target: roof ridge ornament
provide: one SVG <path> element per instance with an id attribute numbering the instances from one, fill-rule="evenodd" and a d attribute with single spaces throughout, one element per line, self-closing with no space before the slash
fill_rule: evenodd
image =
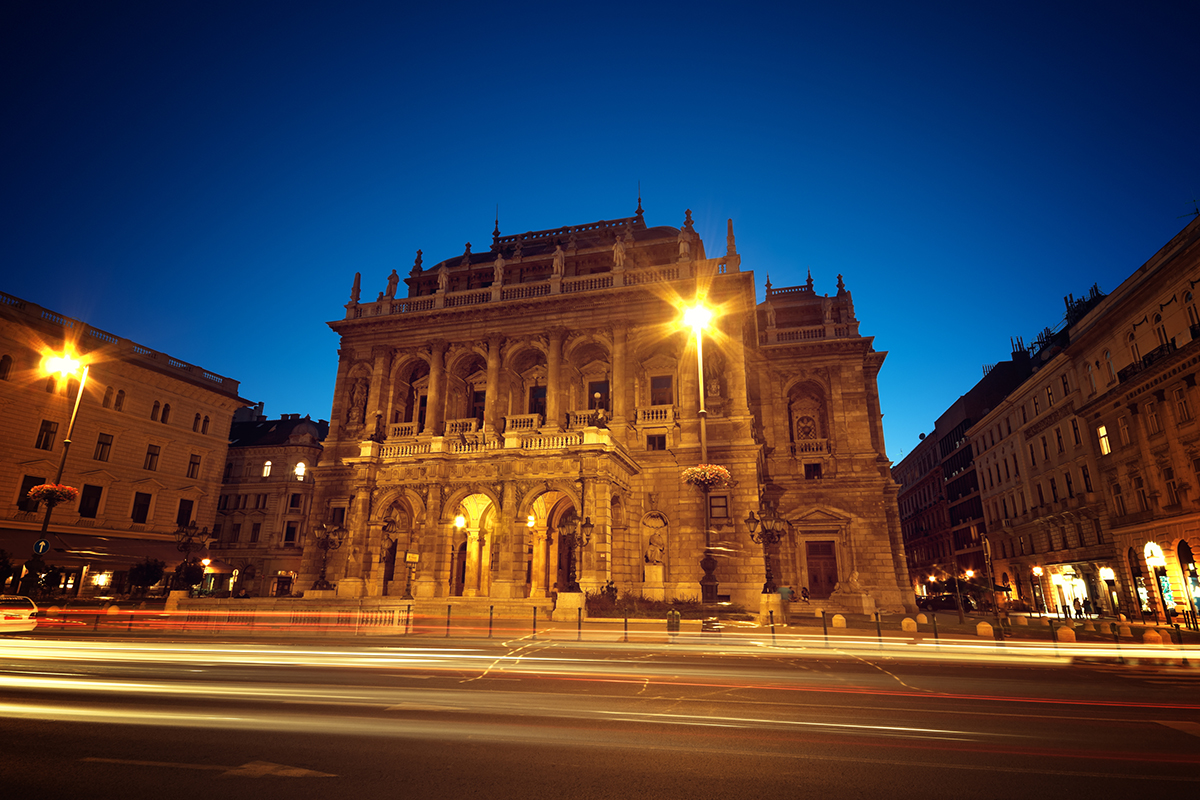
<path id="1" fill-rule="evenodd" d="M 635 214 L 636 218 L 640 221 L 642 220 L 644 213 L 642 205 L 642 200 L 640 188 L 640 179 L 638 182 L 638 189 L 637 208 Z"/>
<path id="2" fill-rule="evenodd" d="M 727 222 L 727 256 L 733 256 L 737 254 L 736 250 L 732 219 L 730 218 Z"/>

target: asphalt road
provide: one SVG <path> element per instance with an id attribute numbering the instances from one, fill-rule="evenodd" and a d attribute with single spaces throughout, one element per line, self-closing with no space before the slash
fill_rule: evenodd
<path id="1" fill-rule="evenodd" d="M 1169 666 L 1127 666 L 1052 658 L 931 654 L 927 657 L 696 639 L 673 645 L 541 640 L 273 640 L 62 638 L 37 635 L 0 640 L 0 792 L 9 797 L 186 798 L 543 798 L 908 797 L 921 798 L 1118 797 L 1151 790 L 1188 798 L 1200 791 L 1200 669 Z"/>

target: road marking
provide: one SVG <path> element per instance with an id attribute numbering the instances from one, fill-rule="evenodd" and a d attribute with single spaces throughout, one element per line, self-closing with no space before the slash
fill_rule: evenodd
<path id="1" fill-rule="evenodd" d="M 211 770 L 222 771 L 222 776 L 261 777 L 269 776 L 280 777 L 338 777 L 333 774 L 261 761 L 252 761 L 237 767 L 182 763 L 86 757 L 80 761 L 99 763 L 103 763 L 201 770 Z"/>
<path id="2" fill-rule="evenodd" d="M 1157 720 L 1158 724 L 1189 734 L 1193 736 L 1200 737 L 1200 723 L 1188 721 L 1167 721 Z"/>

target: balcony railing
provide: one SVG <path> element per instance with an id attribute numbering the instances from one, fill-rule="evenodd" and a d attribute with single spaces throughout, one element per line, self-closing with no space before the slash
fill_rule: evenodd
<path id="1" fill-rule="evenodd" d="M 637 409 L 637 422 L 640 424 L 655 423 L 660 424 L 673 424 L 676 419 L 676 410 L 674 406 L 652 406 Z"/>
<path id="2" fill-rule="evenodd" d="M 448 420 L 445 425 L 445 435 L 455 435 L 472 434 L 479 430 L 479 422 L 477 418 L 467 418 L 467 419 Z"/>
<path id="3" fill-rule="evenodd" d="M 542 414 L 534 413 L 535 414 L 514 415 L 504 417 L 505 423 L 505 434 L 509 433 L 527 431 L 531 432 L 541 427 L 543 418 Z"/>
<path id="4" fill-rule="evenodd" d="M 417 434 L 418 423 L 413 422 L 394 424 L 389 427 L 389 439 L 415 438 Z"/>
<path id="5" fill-rule="evenodd" d="M 794 442 L 791 446 L 792 455 L 821 454 L 829 453 L 828 443 L 828 439 L 805 439 Z"/>

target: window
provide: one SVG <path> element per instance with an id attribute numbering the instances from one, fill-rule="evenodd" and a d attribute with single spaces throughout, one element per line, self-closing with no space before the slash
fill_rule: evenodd
<path id="1" fill-rule="evenodd" d="M 283 541 L 283 545 L 286 547 L 290 547 L 295 546 L 297 539 L 298 523 L 294 522 L 288 522 L 286 526 Z"/>
<path id="2" fill-rule="evenodd" d="M 131 517 L 133 522 L 139 524 L 144 524 L 147 520 L 152 497 L 149 493 L 139 492 L 135 493 Z"/>
<path id="3" fill-rule="evenodd" d="M 1041 436 L 1040 439 L 1044 459 L 1047 460 L 1049 459 L 1049 453 L 1047 437 L 1045 436 Z"/>
<path id="4" fill-rule="evenodd" d="M 1036 417 L 1040 412 L 1040 404 L 1038 398 L 1035 396 L 1032 401 L 1033 409 L 1033 415 Z"/>
<path id="5" fill-rule="evenodd" d="M 1104 351 L 1104 356 L 1106 367 L 1108 384 L 1116 381 L 1116 374 L 1112 359 L 1111 352 L 1107 350 Z"/>
<path id="6" fill-rule="evenodd" d="M 230 542 L 238 542 L 240 538 L 241 528 L 242 527 L 241 523 L 232 523 L 230 531 Z"/>
<path id="7" fill-rule="evenodd" d="M 1154 320 L 1155 330 L 1157 339 L 1160 346 L 1168 343 L 1168 338 L 1162 320 L 1161 314 L 1154 314 Z"/>
<path id="8" fill-rule="evenodd" d="M 49 451 L 53 450 L 58 424 L 59 423 L 47 420 L 42 420 L 35 444 L 35 448 Z"/>
<path id="9" fill-rule="evenodd" d="M 209 430 L 209 426 L 210 422 L 209 417 L 205 416 L 203 419 L 201 427 L 201 434 L 208 434 Z"/>
<path id="10" fill-rule="evenodd" d="M 1119 482 L 1114 482 L 1110 488 L 1114 506 L 1114 511 L 1116 516 L 1124 516 L 1127 514 L 1121 486 Z"/>
<path id="11" fill-rule="evenodd" d="M 1118 419 L 1119 434 L 1121 445 L 1126 446 L 1130 444 L 1129 426 L 1126 417 L 1123 416 Z"/>
<path id="12" fill-rule="evenodd" d="M 1140 351 L 1134 333 L 1130 333 L 1127 338 L 1128 348 L 1131 356 L 1132 362 L 1136 364 L 1141 360 Z"/>
<path id="13" fill-rule="evenodd" d="M 1155 402 L 1148 402 L 1146 405 L 1146 417 L 1148 430 L 1151 435 L 1157 434 L 1162 432 L 1160 421 L 1157 412 L 1157 408 Z"/>
<path id="14" fill-rule="evenodd" d="M 1077 419 L 1072 419 L 1071 424 L 1074 444 L 1076 447 L 1080 446 L 1082 442 L 1080 429 Z"/>
<path id="15" fill-rule="evenodd" d="M 1186 392 L 1184 388 L 1181 387 L 1174 390 L 1174 397 L 1176 404 L 1177 417 L 1180 422 L 1186 422 L 1191 420 L 1192 416 Z"/>
<path id="16" fill-rule="evenodd" d="M 709 503 L 709 515 L 711 520 L 724 519 L 729 519 L 728 500 L 728 496 L 724 495 L 710 495 L 708 499 Z"/>
<path id="17" fill-rule="evenodd" d="M 1005 481 L 1011 480 L 1011 474 L 1009 466 L 1009 462 L 1007 457 L 1003 458 L 1003 463 L 1005 475 Z"/>
<path id="18" fill-rule="evenodd" d="M 200 427 L 201 423 L 201 415 L 198 413 L 194 416 L 192 432 L 199 432 Z"/>
<path id="19" fill-rule="evenodd" d="M 1090 472 L 1086 464 L 1081 467 L 1081 475 L 1084 487 L 1084 491 L 1090 493 L 1094 491 L 1090 476 Z"/>
<path id="20" fill-rule="evenodd" d="M 264 462 L 262 470 L 262 477 L 269 477 L 271 473 L 272 465 L 272 461 L 268 460 Z"/>
<path id="21" fill-rule="evenodd" d="M 102 406 L 104 408 L 111 408 L 114 394 L 113 386 L 107 387 L 103 397 Z"/>
<path id="22" fill-rule="evenodd" d="M 176 525 L 183 527 L 188 526 L 192 521 L 192 516 L 194 505 L 194 501 L 190 499 L 180 499 L 176 519 Z"/>
<path id="23" fill-rule="evenodd" d="M 1045 499 L 1044 495 L 1043 488 L 1040 482 L 1036 484 L 1036 488 L 1038 499 L 1038 506 L 1042 506 L 1045 505 Z"/>
<path id="24" fill-rule="evenodd" d="M 1055 400 L 1054 394 L 1052 386 L 1046 386 L 1045 391 L 1047 402 L 1047 407 L 1049 408 L 1053 407 Z"/>
<path id="25" fill-rule="evenodd" d="M 1055 429 L 1055 433 L 1057 452 L 1061 455 L 1065 450 L 1063 437 L 1060 428 L 1056 427 Z"/>
<path id="26" fill-rule="evenodd" d="M 46 481 L 45 477 L 25 475 L 23 478 L 17 504 L 19 510 L 27 512 L 36 512 L 41 504 L 28 498 L 28 493 L 34 486 L 43 485 Z"/>
<path id="27" fill-rule="evenodd" d="M 53 394 L 56 390 L 57 386 L 57 380 L 56 376 L 51 376 L 47 378 L 45 386 L 45 392 Z"/>
<path id="28" fill-rule="evenodd" d="M 1097 389 L 1094 371 L 1092 363 L 1088 363 L 1085 368 L 1086 376 L 1090 394 L 1096 393 Z"/>
<path id="29" fill-rule="evenodd" d="M 227 508 L 229 497 L 228 495 L 220 495 L 218 502 L 218 510 L 224 510 Z"/>
<path id="30" fill-rule="evenodd" d="M 547 386 L 534 386 L 529 388 L 529 397 L 527 414 L 538 414 L 544 416 L 546 412 L 546 408 Z M 421 426 L 424 431 L 424 421 L 422 420 Z M 427 400 L 423 396 L 422 401 Z M 424 404 L 421 409 L 424 410 Z"/>
<path id="31" fill-rule="evenodd" d="M 1036 467 L 1037 462 L 1036 459 L 1034 444 L 1030 442 L 1029 447 L 1029 454 L 1031 462 L 1031 466 Z"/>
<path id="32" fill-rule="evenodd" d="M 1021 423 L 1024 424 L 1027 422 L 1027 412 L 1026 407 L 1023 403 L 1020 408 L 1021 418 Z"/>
<path id="33" fill-rule="evenodd" d="M 1018 493 L 1020 501 L 1021 514 L 1027 513 L 1026 497 L 1025 496 L 1023 490 Z"/>
<path id="34" fill-rule="evenodd" d="M 1068 376 L 1065 372 L 1061 377 L 1061 382 L 1063 394 L 1065 398 L 1070 392 L 1070 385 Z"/>
<path id="35" fill-rule="evenodd" d="M 214 542 L 222 542 L 222 523 L 214 523 L 212 531 L 212 538 Z"/>
<path id="36" fill-rule="evenodd" d="M 163 406 L 161 417 L 161 422 L 166 425 L 169 421 L 171 408 L 169 404 Z"/>
<path id="37" fill-rule="evenodd" d="M 201 456 L 197 454 L 191 454 L 187 470 L 187 478 L 198 478 L 201 464 Z"/>
<path id="38" fill-rule="evenodd" d="M 665 376 L 652 376 L 650 380 L 651 395 L 650 400 L 652 406 L 673 405 L 674 401 L 672 376 L 667 375 Z"/>
<path id="39" fill-rule="evenodd" d="M 297 481 L 303 481 L 306 473 L 306 464 L 303 462 L 298 462 L 294 469 L 294 474 Z"/>
<path id="40" fill-rule="evenodd" d="M 7 354 L 0 358 L 0 380 L 9 380 L 13 360 L 11 356 Z"/>
<path id="41" fill-rule="evenodd" d="M 252 524 L 249 541 L 252 543 L 258 542 L 261 534 L 262 522 L 254 522 Z"/>
<path id="42" fill-rule="evenodd" d="M 1149 502 L 1143 479 L 1139 476 L 1133 478 L 1133 483 L 1140 511 L 1145 511 L 1149 510 Z"/>
<path id="43" fill-rule="evenodd" d="M 123 409 L 125 398 L 125 394 L 124 390 L 118 390 L 113 407 L 117 412 L 123 411 Z"/>
<path id="44" fill-rule="evenodd" d="M 1064 474 L 1065 485 L 1068 497 L 1074 497 L 1075 495 L 1072 476 L 1070 470 L 1066 470 Z"/>
<path id="45" fill-rule="evenodd" d="M 654 451 L 666 451 L 666 434 L 653 434 L 646 437 L 646 449 Z"/>
<path id="46" fill-rule="evenodd" d="M 603 381 L 595 381 L 589 382 L 587 398 L 588 408 L 593 410 L 600 408 L 610 411 L 609 382 L 605 380 Z M 599 399 L 595 398 L 598 393 L 600 395 Z"/>
<path id="47" fill-rule="evenodd" d="M 229 482 L 232 474 L 233 464 L 228 461 L 224 469 L 223 478 L 223 482 Z"/>
<path id="48" fill-rule="evenodd" d="M 267 508 L 267 494 L 256 494 L 255 498 L 254 509 L 263 509 Z"/>
<path id="49" fill-rule="evenodd" d="M 161 404 L 157 401 L 155 401 L 152 407 L 151 416 L 151 421 L 158 421 L 160 412 Z"/>
<path id="50" fill-rule="evenodd" d="M 1051 493 L 1051 498 L 1053 502 L 1057 502 L 1059 498 L 1057 483 L 1055 478 L 1051 477 L 1049 480 L 1049 485 Z"/>
<path id="51" fill-rule="evenodd" d="M 99 433 L 94 455 L 94 460 L 105 462 L 109 461 L 113 436 L 105 433 Z"/>
<path id="52" fill-rule="evenodd" d="M 237 509 L 245 509 L 247 506 L 249 495 L 239 495 L 237 502 Z"/>
<path id="53" fill-rule="evenodd" d="M 342 506 L 338 506 L 330 509 L 330 517 L 331 523 L 335 528 L 344 525 L 345 520 L 346 508 Z"/>
<path id="54" fill-rule="evenodd" d="M 1166 486 L 1167 504 L 1173 506 L 1179 504 L 1180 500 L 1178 493 L 1178 488 L 1174 473 L 1173 468 L 1167 467 L 1162 470 L 1163 478 Z"/>
<path id="55" fill-rule="evenodd" d="M 822 479 L 822 465 L 818 463 L 804 465 L 805 473 L 805 478 L 809 480 Z"/>
<path id="56" fill-rule="evenodd" d="M 299 493 L 293 493 L 290 497 L 289 504 L 289 508 L 296 509 L 301 508 L 301 499 L 302 495 Z"/>
<path id="57" fill-rule="evenodd" d="M 156 471 L 160 453 L 160 447 L 150 443 L 147 450 L 143 467 L 145 470 Z"/>

